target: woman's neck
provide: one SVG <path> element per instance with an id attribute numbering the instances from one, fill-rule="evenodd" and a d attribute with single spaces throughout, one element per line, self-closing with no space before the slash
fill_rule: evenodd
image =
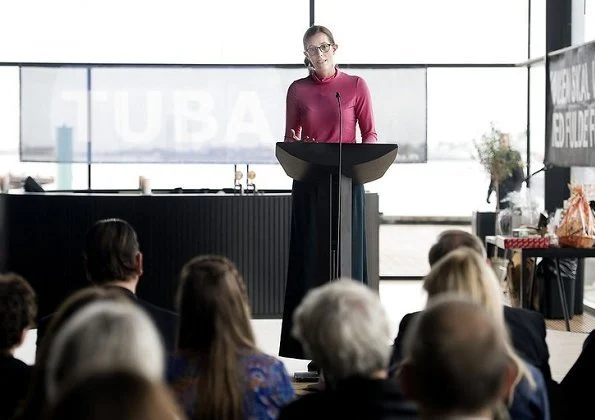
<path id="1" fill-rule="evenodd" d="M 321 71 L 323 72 L 315 71 L 314 73 L 315 77 L 320 81 L 325 81 L 325 79 L 328 79 L 334 77 L 337 73 L 337 69 L 338 68 L 334 67 L 333 68 L 326 70 Z"/>

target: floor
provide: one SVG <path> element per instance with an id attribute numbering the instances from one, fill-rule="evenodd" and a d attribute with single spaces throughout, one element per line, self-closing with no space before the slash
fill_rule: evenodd
<path id="1" fill-rule="evenodd" d="M 410 225 L 386 224 L 380 226 L 379 238 L 380 248 L 380 276 L 398 276 L 402 277 L 415 276 L 424 276 L 429 270 L 429 264 L 427 260 L 427 253 L 431 246 L 435 241 L 438 234 L 444 230 L 452 228 L 470 231 L 470 226 L 423 225 Z"/>

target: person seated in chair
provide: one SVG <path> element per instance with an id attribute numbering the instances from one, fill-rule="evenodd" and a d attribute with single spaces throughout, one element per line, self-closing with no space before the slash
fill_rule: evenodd
<path id="1" fill-rule="evenodd" d="M 503 330 L 507 331 L 503 310 L 502 292 L 499 283 L 493 270 L 486 262 L 484 257 L 471 248 L 461 247 L 449 253 L 438 261 L 424 280 L 423 286 L 428 294 L 428 301 L 442 295 L 454 293 L 463 297 L 469 298 L 485 307 L 497 323 L 501 324 Z M 536 419 L 549 419 L 550 412 L 548 395 L 543 376 L 537 368 L 530 363 L 526 362 L 507 340 L 507 350 L 509 357 L 514 363 L 516 374 L 514 384 L 507 402 L 511 418 Z M 406 333 L 405 325 L 410 328 L 411 322 L 405 324 L 401 323 L 398 339 Z M 409 319 L 417 317 L 420 313 L 416 313 Z"/>
<path id="2" fill-rule="evenodd" d="M 364 419 L 417 418 L 416 406 L 405 400 L 399 389 L 397 381 L 388 378 L 387 366 L 391 350 L 386 344 L 390 338 L 389 322 L 378 295 L 365 285 L 350 279 L 340 279 L 310 291 L 294 313 L 293 334 L 316 364 L 320 367 L 325 379 L 325 386 L 322 391 L 303 396 L 282 409 L 279 420 L 345 418 Z"/>
<path id="3" fill-rule="evenodd" d="M 509 357 L 506 344 L 508 339 L 506 332 L 480 304 L 458 295 L 443 295 L 430 301 L 426 309 L 419 314 L 406 336 L 405 343 L 404 360 L 399 373 L 400 382 L 405 395 L 419 404 L 420 417 L 425 420 L 438 419 L 483 419 L 506 418 L 506 413 L 503 409 L 503 401 L 507 398 L 515 378 L 514 365 Z"/>
<path id="4" fill-rule="evenodd" d="M 12 417 L 20 403 L 25 399 L 32 374 L 32 368 L 14 357 L 15 350 L 24 342 L 27 332 L 34 324 L 37 310 L 36 297 L 35 293 L 26 280 L 17 274 L 11 273 L 0 275 L 0 419 L 7 419 Z"/>
<path id="5" fill-rule="evenodd" d="M 552 378 L 549 362 L 549 351 L 546 340 L 546 327 L 544 318 L 541 313 L 525 309 L 503 305 L 503 313 L 505 322 L 510 334 L 513 346 L 520 356 L 527 362 L 538 368 L 543 376 L 547 388 L 552 410 L 556 407 L 554 402 L 557 398 L 557 384 Z M 443 258 L 452 251 L 464 247 L 474 250 L 487 260 L 485 249 L 479 238 L 472 234 L 462 230 L 453 229 L 444 231 L 439 235 L 435 244 L 430 248 L 428 256 L 429 263 L 432 268 Z M 402 357 L 402 342 L 404 334 L 409 324 L 418 313 L 409 313 L 403 318 L 400 324 L 398 334 L 394 341 L 394 348 L 391 360 L 391 375 L 395 372 Z"/>
<path id="6" fill-rule="evenodd" d="M 168 352 L 173 352 L 175 345 L 175 339 L 178 317 L 174 312 L 161 308 L 137 297 L 136 292 L 139 281 L 143 273 L 143 258 L 135 230 L 129 223 L 121 219 L 112 218 L 97 221 L 86 234 L 84 253 L 84 264 L 87 277 L 91 282 L 96 285 L 120 290 L 147 313 L 155 324 L 162 338 L 164 346 Z M 38 330 L 38 346 L 43 336 L 47 325 L 52 315 L 41 320 Z"/>

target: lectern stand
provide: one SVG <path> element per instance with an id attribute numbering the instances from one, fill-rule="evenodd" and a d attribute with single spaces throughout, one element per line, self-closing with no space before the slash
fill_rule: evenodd
<path id="1" fill-rule="evenodd" d="M 346 143 L 342 144 L 341 178 L 339 181 L 339 144 L 329 143 L 278 142 L 276 148 L 276 156 L 287 175 L 295 180 L 315 184 L 318 189 L 318 196 L 316 213 L 317 265 L 316 269 L 317 275 L 314 285 L 320 285 L 339 277 L 352 277 L 352 184 L 364 184 L 381 178 L 396 158 L 398 146 L 394 144 L 362 144 Z M 341 182 L 341 193 L 339 198 L 338 183 Z"/>

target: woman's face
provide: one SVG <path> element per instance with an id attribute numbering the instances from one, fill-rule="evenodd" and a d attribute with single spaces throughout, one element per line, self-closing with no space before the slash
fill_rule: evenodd
<path id="1" fill-rule="evenodd" d="M 332 44 L 329 38 L 323 33 L 319 32 L 308 39 L 305 46 L 305 51 L 304 53 L 311 62 L 316 72 L 322 74 L 331 73 L 334 69 L 335 65 L 334 60 L 334 56 L 337 46 Z"/>

